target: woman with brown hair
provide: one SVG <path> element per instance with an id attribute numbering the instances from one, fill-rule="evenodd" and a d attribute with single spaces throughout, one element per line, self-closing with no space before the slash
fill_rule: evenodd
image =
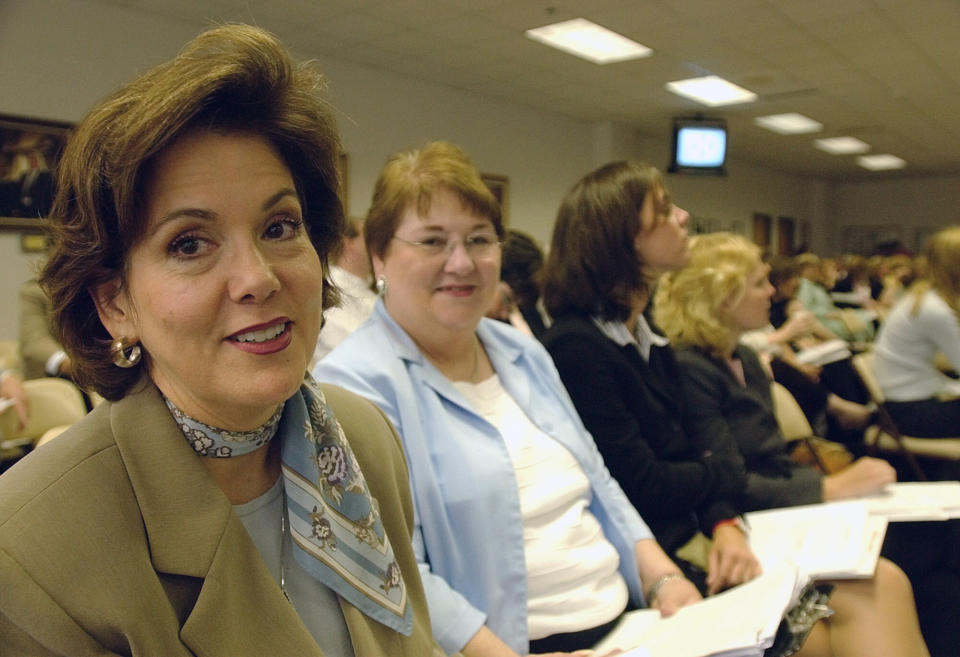
<path id="1" fill-rule="evenodd" d="M 78 381 L 109 400 L 57 439 L 27 456 L 0 479 L 0 633 L 5 654 L 288 655 L 428 655 L 436 652 L 410 538 L 412 509 L 402 451 L 393 429 L 371 404 L 340 389 L 320 386 L 304 373 L 320 329 L 322 310 L 336 302 L 336 290 L 325 282 L 327 259 L 343 230 L 336 169 L 340 144 L 330 109 L 317 95 L 323 79 L 311 65 L 296 65 L 276 39 L 255 27 L 227 26 L 202 33 L 174 59 L 146 73 L 93 109 L 73 134 L 60 165 L 58 193 L 50 220 L 55 244 L 40 281 L 52 300 L 54 319 Z"/>
<path id="2" fill-rule="evenodd" d="M 613 162 L 586 175 L 569 190 L 559 209 L 545 272 L 545 301 L 554 321 L 544 340 L 572 399 L 612 473 L 672 556 L 700 532 L 712 538 L 703 569 L 692 563 L 681 564 L 707 595 L 754 578 L 760 570 L 740 519 L 740 495 L 748 481 L 747 465 L 732 445 L 717 444 L 711 435 L 685 423 L 685 412 L 695 402 L 683 393 L 672 347 L 645 317 L 654 289 L 664 276 L 686 267 L 691 255 L 686 226 L 689 215 L 674 203 L 658 170 L 637 162 Z M 816 623 L 802 650 L 804 655 L 922 655 L 926 653 L 912 611 L 902 600 L 909 595 L 909 581 L 893 566 L 885 561 L 873 580 L 839 588 L 830 600 L 837 613 L 827 622 Z M 698 297 L 689 303 L 706 303 Z M 882 629 L 872 627 L 879 619 Z"/>
<path id="3" fill-rule="evenodd" d="M 434 632 L 442 648 L 471 657 L 503 657 L 589 648 L 609 632 L 630 603 L 655 607 L 667 615 L 701 597 L 664 552 L 612 477 L 570 402 L 550 358 L 539 342 L 502 322 L 484 317 L 499 283 L 503 226 L 499 206 L 464 151 L 444 141 L 392 155 L 378 177 L 364 230 L 381 296 L 369 321 L 318 363 L 314 375 L 368 397 L 384 410 L 401 435 L 411 469 L 411 481 L 418 515 L 414 541 L 427 593 Z"/>

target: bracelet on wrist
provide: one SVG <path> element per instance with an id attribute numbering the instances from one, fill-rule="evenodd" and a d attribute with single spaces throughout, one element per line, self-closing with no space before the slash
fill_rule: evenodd
<path id="1" fill-rule="evenodd" d="M 737 517 L 721 520 L 714 524 L 712 530 L 712 534 L 716 533 L 717 529 L 723 526 L 731 526 L 736 528 L 742 532 L 745 536 L 749 536 L 749 530 L 743 518 L 738 516 Z"/>
<path id="2" fill-rule="evenodd" d="M 647 593 L 646 597 L 647 607 L 652 606 L 661 588 L 669 582 L 673 580 L 681 579 L 685 579 L 685 577 L 682 573 L 674 572 L 662 576 L 656 580 Z"/>

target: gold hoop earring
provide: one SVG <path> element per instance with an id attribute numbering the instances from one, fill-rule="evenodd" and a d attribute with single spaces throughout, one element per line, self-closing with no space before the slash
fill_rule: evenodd
<path id="1" fill-rule="evenodd" d="M 116 339 L 112 342 L 110 350 L 113 362 L 115 366 L 125 369 L 134 367 L 139 363 L 142 357 L 142 350 L 139 344 L 135 343 L 129 343 L 126 338 L 122 337 Z"/>

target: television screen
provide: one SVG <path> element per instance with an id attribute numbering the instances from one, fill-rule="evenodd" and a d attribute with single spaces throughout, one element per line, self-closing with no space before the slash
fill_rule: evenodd
<path id="1" fill-rule="evenodd" d="M 699 173 L 719 175 L 725 175 L 724 169 L 727 141 L 726 122 L 720 119 L 676 119 L 674 123 L 673 140 L 673 157 L 668 171 L 674 173 Z"/>

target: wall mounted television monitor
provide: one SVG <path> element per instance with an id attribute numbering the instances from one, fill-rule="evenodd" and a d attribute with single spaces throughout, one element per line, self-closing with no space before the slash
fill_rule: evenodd
<path id="1" fill-rule="evenodd" d="M 689 118 L 676 118 L 673 125 L 672 156 L 668 172 L 673 173 L 709 175 L 726 175 L 725 165 L 727 146 L 727 131 L 725 119 Z"/>

